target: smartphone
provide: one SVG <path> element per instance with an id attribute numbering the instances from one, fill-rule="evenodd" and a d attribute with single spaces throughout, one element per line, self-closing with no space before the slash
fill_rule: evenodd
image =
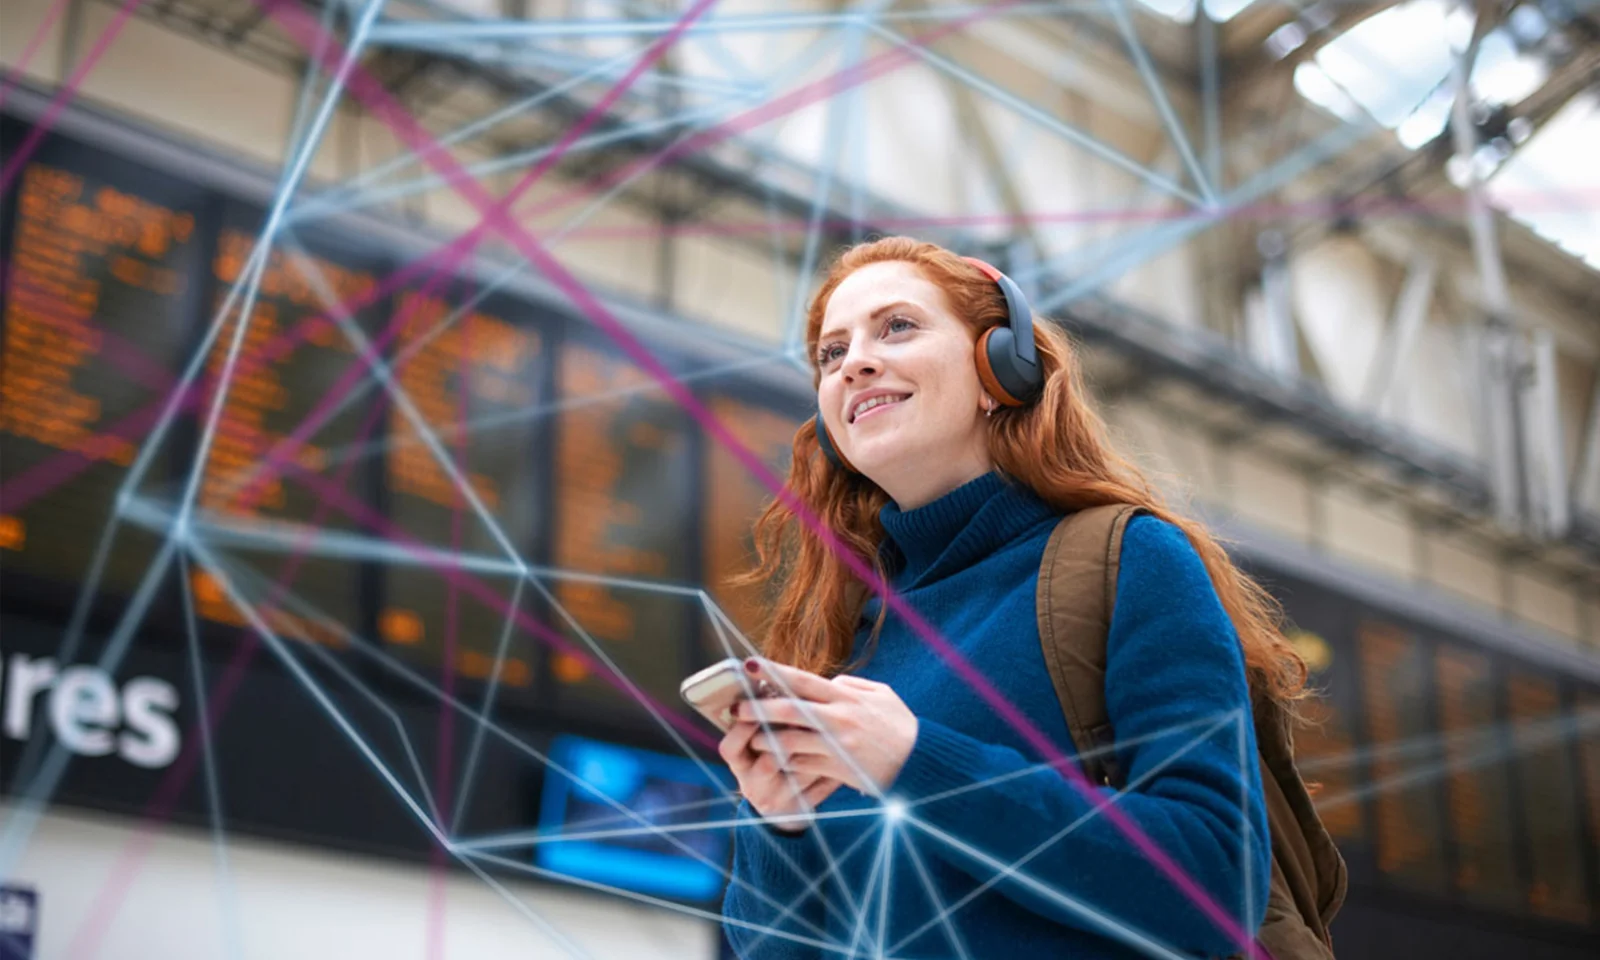
<path id="1" fill-rule="evenodd" d="M 680 685 L 680 692 L 685 701 L 720 730 L 726 733 L 734 724 L 732 709 L 740 700 L 773 695 L 773 689 L 767 681 L 751 678 L 740 659 L 728 658 L 690 676 Z"/>

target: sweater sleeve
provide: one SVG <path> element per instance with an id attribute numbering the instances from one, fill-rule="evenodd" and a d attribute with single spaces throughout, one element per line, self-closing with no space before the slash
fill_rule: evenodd
<path id="1" fill-rule="evenodd" d="M 820 944 L 826 942 L 821 857 L 812 828 L 797 834 L 785 834 L 764 824 L 745 800 L 739 807 L 735 832 L 733 867 L 723 903 L 724 929 L 729 942 L 741 960 L 818 960 L 821 956 Z"/>
<path id="2" fill-rule="evenodd" d="M 1120 794 L 1107 787 L 1079 788 L 1057 772 L 1036 763 L 1010 747 L 983 743 L 938 723 L 921 720 L 917 741 L 892 790 L 933 841 L 925 847 L 1015 902 L 1059 922 L 1132 943 L 1141 937 L 1177 951 L 1226 956 L 1240 950 L 1237 939 L 1193 901 L 1196 887 L 1225 914 L 1234 930 L 1257 930 L 1265 910 L 1271 855 L 1243 662 L 1235 632 L 1198 555 L 1176 527 L 1142 515 L 1127 526 L 1107 651 L 1106 703 L 1128 785 Z M 1090 798 L 1097 795 L 1130 822 L 1186 879 L 1173 881 Z"/>

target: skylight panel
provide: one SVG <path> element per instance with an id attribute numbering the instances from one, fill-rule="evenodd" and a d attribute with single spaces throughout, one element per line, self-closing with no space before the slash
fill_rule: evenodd
<path id="1" fill-rule="evenodd" d="M 1439 0 L 1414 0 L 1367 18 L 1321 50 L 1315 59 L 1331 80 L 1341 88 L 1376 121 L 1391 128 L 1401 124 L 1449 74 L 1453 57 L 1447 33 L 1450 10 Z"/>
<path id="2" fill-rule="evenodd" d="M 1596 268 L 1600 268 L 1600 215 L 1594 211 L 1599 197 L 1593 173 L 1595 157 L 1600 156 L 1600 102 L 1591 94 L 1574 99 L 1511 156 L 1486 185 L 1492 202 L 1539 234 Z"/>
<path id="3" fill-rule="evenodd" d="M 1321 75 L 1300 66 L 1295 84 L 1303 95 L 1344 119 L 1352 119 L 1351 103 L 1374 120 L 1394 130 L 1401 145 L 1416 150 L 1442 133 L 1449 119 L 1454 95 L 1452 72 L 1457 51 L 1470 39 L 1473 25 L 1471 14 L 1442 0 L 1413 0 L 1368 18 L 1328 44 L 1313 60 Z M 1549 70 L 1539 58 L 1522 52 L 1517 45 L 1545 32 L 1543 17 L 1534 12 L 1489 32 L 1481 42 L 1473 67 L 1472 83 L 1476 99 L 1490 105 L 1517 103 L 1544 84 Z M 1281 37 L 1272 43 L 1293 49 L 1304 37 Z"/>

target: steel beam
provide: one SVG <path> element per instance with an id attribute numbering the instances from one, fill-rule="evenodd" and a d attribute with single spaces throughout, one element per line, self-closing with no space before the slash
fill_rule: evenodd
<path id="1" fill-rule="evenodd" d="M 1240 353 L 1227 339 L 1208 331 L 1178 328 L 1147 313 L 1097 297 L 1082 299 L 1059 315 L 1060 324 L 1085 343 L 1102 345 L 1124 356 L 1150 379 L 1169 379 L 1192 385 L 1208 395 L 1245 410 L 1260 421 L 1288 423 L 1344 455 L 1381 464 L 1407 482 L 1430 485 L 1443 492 L 1455 509 L 1468 514 L 1482 514 L 1491 500 L 1481 467 L 1471 458 L 1441 446 L 1406 429 L 1353 411 L 1332 399 L 1321 388 L 1303 381 L 1285 381 L 1266 372 Z"/>
<path id="2" fill-rule="evenodd" d="M 1580 434 L 1580 442 L 1576 465 L 1577 469 L 1572 481 L 1573 503 L 1577 513 L 1588 513 L 1600 520 L 1600 365 L 1597 365 L 1585 424 Z"/>
<path id="3" fill-rule="evenodd" d="M 62 20 L 58 47 L 57 70 L 58 82 L 65 83 L 75 72 L 80 51 L 83 28 L 84 10 L 87 0 L 68 0 L 68 4 Z"/>
<path id="4" fill-rule="evenodd" d="M 1259 235 L 1257 243 L 1262 262 L 1260 287 L 1262 298 L 1261 310 L 1246 312 L 1247 346 L 1252 357 L 1263 369 L 1280 377 L 1291 378 L 1299 375 L 1299 345 L 1293 311 L 1291 282 L 1288 266 L 1288 250 L 1283 233 L 1268 229 Z"/>
<path id="5" fill-rule="evenodd" d="M 1172 142 L 1206 204 L 1215 203 L 1216 197 L 1212 183 L 1203 171 L 1191 145 L 1183 124 L 1176 115 L 1168 97 L 1135 30 L 1126 6 L 1128 0 L 1104 0 L 1118 28 L 1127 50 L 1148 90 Z"/>
<path id="6" fill-rule="evenodd" d="M 1200 67 L 1203 152 L 1204 169 L 1213 190 L 1225 190 L 1221 142 L 1222 110 L 1220 95 L 1220 66 L 1217 45 L 1218 26 L 1211 18 L 1202 1 L 1196 15 L 1197 51 Z"/>
<path id="7" fill-rule="evenodd" d="M 1472 118 L 1471 70 L 1487 23 L 1479 18 L 1470 45 L 1456 57 L 1453 69 L 1454 98 L 1450 126 L 1456 160 L 1465 171 L 1464 195 L 1467 222 L 1482 289 L 1481 296 L 1487 310 L 1479 343 L 1483 393 L 1480 400 L 1481 430 L 1492 486 L 1497 521 L 1508 530 L 1523 528 L 1531 518 L 1520 400 L 1523 359 L 1519 337 L 1513 326 L 1511 307 L 1494 219 L 1475 160 L 1480 145 Z"/>
<path id="8" fill-rule="evenodd" d="M 972 147 L 976 149 L 983 167 L 988 174 L 1006 212 L 1012 219 L 1014 229 L 1023 234 L 1035 249 L 1043 249 L 1037 230 L 1028 218 L 1028 206 L 1023 200 L 1016 179 L 996 141 L 985 112 L 978 105 L 972 89 L 946 74 L 941 74 L 942 81 L 951 98 L 960 128 L 970 134 Z M 927 8 L 929 0 L 921 0 L 920 5 Z"/>
<path id="9" fill-rule="evenodd" d="M 1379 192 L 1389 195 L 1431 196 L 1439 189 L 1449 189 L 1439 158 L 1450 149 L 1444 138 L 1453 136 L 1453 131 L 1446 131 L 1436 143 L 1413 151 L 1387 152 L 1328 191 L 1333 197 L 1353 197 Z M 1600 73 L 1600 44 L 1580 45 L 1569 59 L 1553 68 L 1544 85 L 1508 109 L 1511 117 L 1525 120 L 1535 133 L 1568 102 L 1590 89 Z M 1559 294 L 1577 311 L 1593 310 L 1593 296 L 1568 286 L 1552 287 L 1550 292 Z M 1327 222 L 1312 221 L 1300 225 L 1295 231 L 1299 244 L 1312 244 L 1331 227 Z M 1414 222 L 1431 229 L 1436 237 L 1446 233 L 1455 238 L 1454 222 L 1428 216 Z M 1520 268 L 1537 267 L 1537 262 L 1521 256 L 1512 258 L 1513 274 Z M 1461 238 L 1470 245 L 1471 239 Z"/>
<path id="10" fill-rule="evenodd" d="M 951 77 L 988 96 L 1038 125 L 1143 181 L 1159 188 L 1172 196 L 1198 205 L 1204 200 L 1193 192 L 1143 166 L 1092 135 L 1056 118 L 1025 99 L 970 71 L 951 60 L 925 47 L 912 43 L 896 32 L 875 24 L 871 28 L 882 37 Z"/>
<path id="11" fill-rule="evenodd" d="M 1361 408 L 1374 415 L 1382 415 L 1391 404 L 1392 392 L 1400 371 L 1406 367 L 1417 337 L 1425 323 L 1438 274 L 1437 260 L 1425 254 L 1418 254 L 1409 265 L 1386 328 L 1373 357 L 1367 381 L 1362 392 Z"/>
<path id="12" fill-rule="evenodd" d="M 1254 203 L 1358 142 L 1374 129 L 1367 124 L 1346 124 L 1334 128 L 1236 187 L 1216 204 L 1185 218 L 1138 233 L 1113 247 L 1097 260 L 1092 269 L 1062 284 L 1035 309 L 1047 312 L 1094 294 L 1116 277 L 1165 253 L 1222 222 L 1234 211 Z M 1061 265 L 1055 261 L 1047 261 L 1038 269 L 1053 274 Z"/>
<path id="13" fill-rule="evenodd" d="M 1566 534 L 1571 518 L 1571 495 L 1564 455 L 1555 342 L 1549 331 L 1541 329 L 1533 332 L 1528 370 L 1531 376 L 1525 384 L 1518 384 L 1527 390 L 1520 408 L 1524 420 L 1520 425 L 1525 442 L 1524 456 L 1527 466 L 1528 497 L 1533 528 L 1546 539 L 1559 539 Z"/>

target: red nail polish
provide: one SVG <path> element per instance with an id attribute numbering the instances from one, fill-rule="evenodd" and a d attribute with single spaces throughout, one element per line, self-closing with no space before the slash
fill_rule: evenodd
<path id="1" fill-rule="evenodd" d="M 745 669 L 752 674 L 756 674 L 760 672 L 760 664 L 758 660 L 754 658 L 747 658 L 744 663 Z"/>

